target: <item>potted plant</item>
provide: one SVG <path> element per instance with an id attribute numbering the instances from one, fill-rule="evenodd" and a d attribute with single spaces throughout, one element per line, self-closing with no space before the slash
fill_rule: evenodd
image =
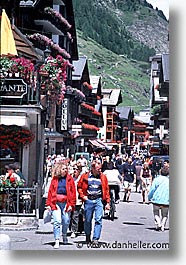
<path id="1" fill-rule="evenodd" d="M 161 105 L 160 104 L 153 106 L 153 108 L 151 110 L 151 114 L 154 115 L 159 115 L 161 111 Z"/>

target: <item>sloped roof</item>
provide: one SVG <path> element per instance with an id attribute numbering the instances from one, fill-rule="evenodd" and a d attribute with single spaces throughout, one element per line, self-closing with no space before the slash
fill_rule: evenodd
<path id="1" fill-rule="evenodd" d="M 21 32 L 14 24 L 12 27 L 12 30 L 17 50 L 19 55 L 23 55 L 25 57 L 35 59 L 39 59 L 39 56 L 33 46 L 31 42 L 27 39 L 25 35 L 21 33 Z"/>
<path id="2" fill-rule="evenodd" d="M 74 71 L 72 73 L 72 80 L 81 80 L 84 69 L 87 61 L 87 57 L 85 56 L 83 56 L 78 59 L 80 60 L 74 61 L 72 63 L 74 67 Z"/>
<path id="3" fill-rule="evenodd" d="M 94 75 L 90 75 L 90 83 L 93 89 L 92 88 L 92 93 L 95 93 L 96 95 L 98 87 L 101 77 L 99 76 Z"/>
<path id="4" fill-rule="evenodd" d="M 119 89 L 103 89 L 102 91 L 103 97 L 102 101 L 102 105 L 110 105 L 115 106 L 119 104 L 121 99 L 121 90 Z M 104 97 L 104 95 L 106 95 L 107 93 L 108 97 Z"/>
<path id="5" fill-rule="evenodd" d="M 148 107 L 147 109 L 141 110 L 138 115 L 135 115 L 134 118 L 136 120 L 139 122 L 147 124 L 151 123 L 150 122 L 151 115 L 150 114 L 150 110 Z"/>
<path id="6" fill-rule="evenodd" d="M 127 121 L 130 113 L 130 112 L 134 112 L 133 111 L 131 107 L 123 107 L 117 106 L 116 109 L 116 111 L 120 113 L 119 116 L 121 119 L 126 119 Z"/>
<path id="7" fill-rule="evenodd" d="M 135 120 L 142 123 L 149 124 L 150 120 L 150 116 L 144 117 L 146 116 L 137 116 L 137 114 L 134 118 Z"/>

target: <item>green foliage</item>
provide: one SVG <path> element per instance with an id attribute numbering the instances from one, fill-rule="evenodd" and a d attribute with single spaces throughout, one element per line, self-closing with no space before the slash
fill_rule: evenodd
<path id="1" fill-rule="evenodd" d="M 135 59 L 140 61 L 143 57 L 143 61 L 148 61 L 150 56 L 153 56 L 155 54 L 155 50 L 153 48 L 149 49 L 146 45 L 141 45 L 137 44 L 136 47 L 135 46 L 132 52 L 131 57 Z"/>
<path id="2" fill-rule="evenodd" d="M 151 114 L 155 115 L 160 113 L 161 109 L 161 105 L 157 104 L 159 105 L 152 106 L 154 107 L 151 109 Z"/>
<path id="3" fill-rule="evenodd" d="M 151 49 L 147 46 L 143 46 L 140 42 L 134 40 L 132 36 L 129 33 L 126 28 L 127 23 L 132 23 L 134 20 L 134 16 L 135 12 L 140 10 L 141 14 L 147 16 L 148 14 L 147 10 L 145 9 L 140 0 L 129 0 L 125 1 L 121 0 L 116 1 L 112 1 L 113 6 L 124 13 L 124 20 L 126 19 L 125 23 L 118 19 L 116 12 L 109 12 L 108 8 L 103 8 L 103 6 L 95 1 L 88 0 L 86 1 L 73 0 L 74 10 L 76 23 L 76 27 L 83 32 L 86 37 L 90 37 L 103 46 L 117 54 L 124 54 L 132 58 L 142 61 L 148 61 L 149 57 L 155 54 L 155 50 Z"/>
<path id="4" fill-rule="evenodd" d="M 78 45 L 79 55 L 86 55 L 88 57 L 88 61 L 89 71 L 91 75 L 98 75 L 102 77 L 103 87 L 106 88 L 120 88 L 121 90 L 123 101 L 121 104 L 123 106 L 128 106 L 132 107 L 135 112 L 139 112 L 140 110 L 149 107 L 149 90 L 150 88 L 148 71 L 150 66 L 149 63 L 133 60 L 128 58 L 124 55 L 121 56 L 114 53 L 98 44 L 90 38 L 85 38 L 83 33 L 78 30 L 77 33 L 78 41 Z"/>
<path id="5" fill-rule="evenodd" d="M 167 20 L 163 12 L 161 11 L 163 10 L 158 10 L 158 15 L 163 18 L 163 19 L 167 21 Z"/>
<path id="6" fill-rule="evenodd" d="M 137 11 L 139 8 L 140 4 L 140 0 L 128 0 L 126 1 L 122 0 L 118 0 L 116 6 L 118 8 L 122 10 L 123 11 Z"/>

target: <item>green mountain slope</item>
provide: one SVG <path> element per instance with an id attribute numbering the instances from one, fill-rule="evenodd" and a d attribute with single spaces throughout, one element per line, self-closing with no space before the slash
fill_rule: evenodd
<path id="1" fill-rule="evenodd" d="M 77 29 L 81 30 L 86 36 L 91 38 L 106 48 L 118 54 L 124 54 L 131 58 L 138 60 L 148 61 L 149 57 L 153 55 L 157 52 L 167 52 L 168 48 L 168 22 L 163 14 L 161 10 L 154 10 L 152 6 L 144 0 L 89 0 L 83 1 L 77 0 L 73 0 L 75 19 Z"/>
<path id="2" fill-rule="evenodd" d="M 73 0 L 76 27 L 78 30 L 78 36 L 79 54 L 88 56 L 89 63 L 90 75 L 102 75 L 105 88 L 121 88 L 123 100 L 122 106 L 131 106 L 136 112 L 149 106 L 149 100 L 150 78 L 148 74 L 150 66 L 148 62 L 150 57 L 157 53 L 164 53 L 169 51 L 168 35 L 169 29 L 169 23 L 161 10 L 155 9 L 145 0 L 88 0 L 84 1 L 78 0 Z"/>
<path id="3" fill-rule="evenodd" d="M 148 73 L 149 65 L 148 63 L 136 61 L 132 59 L 128 59 L 127 56 L 122 55 L 118 55 L 105 48 L 90 38 L 85 36 L 81 31 L 77 31 L 79 56 L 86 55 L 88 59 L 88 63 L 89 71 L 91 75 L 100 75 L 102 78 L 104 88 L 121 88 L 123 101 L 121 104 L 123 106 L 130 106 L 136 112 L 149 106 L 149 90 L 150 86 Z"/>

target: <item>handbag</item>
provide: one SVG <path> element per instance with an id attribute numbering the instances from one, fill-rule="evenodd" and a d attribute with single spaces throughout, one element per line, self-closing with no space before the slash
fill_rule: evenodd
<path id="1" fill-rule="evenodd" d="M 45 209 L 43 215 L 43 220 L 44 224 L 49 223 L 47 222 L 51 222 L 52 215 L 52 211 L 47 209 Z"/>
<path id="2" fill-rule="evenodd" d="M 66 202 L 67 200 L 67 195 L 59 194 L 57 194 L 56 198 L 57 196 L 57 202 Z"/>

